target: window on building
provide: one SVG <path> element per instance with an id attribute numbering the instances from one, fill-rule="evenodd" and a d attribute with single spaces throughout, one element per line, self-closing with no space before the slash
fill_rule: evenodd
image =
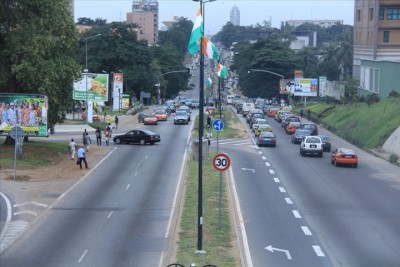
<path id="1" fill-rule="evenodd" d="M 387 11 L 387 20 L 400 20 L 400 8 L 388 8 Z"/>
<path id="2" fill-rule="evenodd" d="M 373 8 L 369 8 L 369 20 L 373 20 L 373 12 L 374 14 Z"/>
<path id="3" fill-rule="evenodd" d="M 384 31 L 383 34 L 383 42 L 388 43 L 389 41 L 389 31 Z"/>
<path id="4" fill-rule="evenodd" d="M 384 12 L 385 10 L 382 6 L 379 11 L 379 20 L 384 20 Z"/>
<path id="5" fill-rule="evenodd" d="M 361 10 L 357 10 L 357 21 L 361 21 Z"/>

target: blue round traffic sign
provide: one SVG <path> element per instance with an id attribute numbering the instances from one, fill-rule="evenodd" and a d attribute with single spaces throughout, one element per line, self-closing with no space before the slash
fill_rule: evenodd
<path id="1" fill-rule="evenodd" d="M 216 119 L 215 121 L 214 119 L 212 126 L 215 131 L 221 131 L 224 127 L 224 122 L 222 120 L 218 119 Z"/>

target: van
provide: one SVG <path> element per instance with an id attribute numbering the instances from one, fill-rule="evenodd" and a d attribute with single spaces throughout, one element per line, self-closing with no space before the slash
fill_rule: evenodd
<path id="1" fill-rule="evenodd" d="M 235 98 L 235 95 L 228 95 L 227 98 L 227 103 L 228 105 L 232 105 Z"/>
<path id="2" fill-rule="evenodd" d="M 246 117 L 247 113 L 251 110 L 256 108 L 255 107 L 254 103 L 250 102 L 245 102 L 247 103 L 243 103 L 242 109 L 242 113 L 243 117 Z"/>

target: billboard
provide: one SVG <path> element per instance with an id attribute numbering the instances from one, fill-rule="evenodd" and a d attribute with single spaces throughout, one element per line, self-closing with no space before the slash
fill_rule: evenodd
<path id="1" fill-rule="evenodd" d="M 293 94 L 294 90 L 294 80 L 292 79 L 281 79 L 280 82 L 280 94 L 286 94 L 288 95 Z"/>
<path id="2" fill-rule="evenodd" d="M 294 82 L 294 95 L 297 96 L 309 96 L 316 97 L 318 93 L 318 79 L 310 78 L 296 78 Z"/>
<path id="3" fill-rule="evenodd" d="M 48 131 L 47 117 L 48 107 L 48 99 L 46 95 L 36 94 L 15 94 L 7 93 L 5 94 L 0 94 L 0 135 L 8 135 L 14 126 L 19 126 L 22 128 L 24 136 L 41 137 L 48 137 Z"/>
<path id="4" fill-rule="evenodd" d="M 109 74 L 106 74 L 83 73 L 81 78 L 73 83 L 73 100 L 80 100 L 87 101 L 85 100 L 94 101 L 108 101 L 108 80 Z M 87 91 L 87 96 L 86 94 Z"/>
<path id="5" fill-rule="evenodd" d="M 123 78 L 123 73 L 114 73 L 113 76 L 113 84 L 112 94 L 113 100 L 113 110 L 120 110 L 121 108 L 121 95 L 123 92 L 123 82 L 124 76 Z"/>

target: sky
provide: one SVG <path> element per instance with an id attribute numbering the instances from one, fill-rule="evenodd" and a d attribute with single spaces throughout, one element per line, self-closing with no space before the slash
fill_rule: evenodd
<path id="1" fill-rule="evenodd" d="M 271 21 L 272 27 L 279 28 L 282 21 L 291 20 L 343 20 L 344 24 L 350 25 L 354 25 L 354 0 L 294 0 L 290 1 L 280 0 L 260 0 L 256 1 L 236 0 L 217 0 L 214 2 L 205 3 L 204 14 L 205 33 L 208 35 L 216 34 L 230 19 L 230 10 L 234 5 L 238 7 L 240 11 L 240 26 L 247 26 L 261 24 L 265 21 Z M 74 13 L 75 11 L 75 22 L 78 18 L 85 17 L 93 19 L 99 18 L 106 19 L 108 23 L 115 21 L 126 21 L 126 13 L 131 12 L 132 0 L 75 0 Z M 183 17 L 189 20 L 194 21 L 200 3 L 189 0 L 158 0 L 159 4 L 159 29 L 163 26 L 162 21 L 172 21 L 174 16 Z"/>

